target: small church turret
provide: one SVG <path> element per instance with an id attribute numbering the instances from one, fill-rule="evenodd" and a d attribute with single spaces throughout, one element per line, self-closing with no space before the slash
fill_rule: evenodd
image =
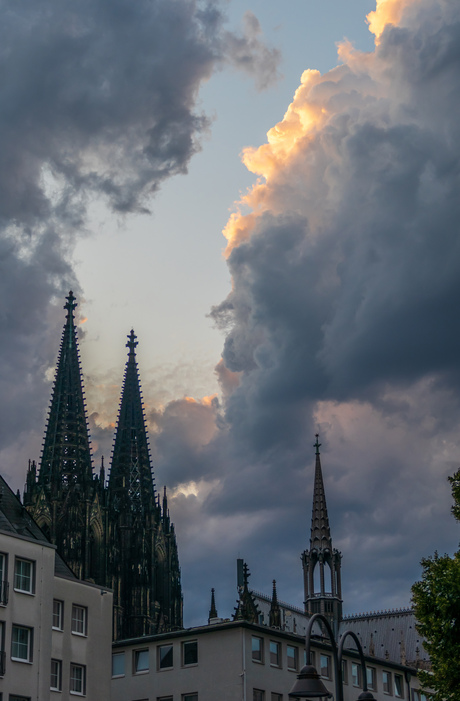
<path id="1" fill-rule="evenodd" d="M 316 441 L 314 445 L 316 452 L 315 474 L 310 543 L 310 550 L 305 550 L 301 557 L 304 575 L 305 610 L 307 614 L 322 613 L 330 622 L 335 634 L 337 634 L 342 615 L 341 580 L 341 553 L 333 548 L 328 516 L 322 471 L 319 448 L 319 435 L 316 433 Z"/>

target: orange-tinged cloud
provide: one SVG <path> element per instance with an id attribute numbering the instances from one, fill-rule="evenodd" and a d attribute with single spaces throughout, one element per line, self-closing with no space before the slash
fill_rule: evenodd
<path id="1" fill-rule="evenodd" d="M 377 0 L 376 10 L 369 13 L 366 18 L 371 32 L 375 35 L 377 45 L 379 42 L 379 38 L 387 24 L 399 25 L 404 8 L 418 0 Z"/>

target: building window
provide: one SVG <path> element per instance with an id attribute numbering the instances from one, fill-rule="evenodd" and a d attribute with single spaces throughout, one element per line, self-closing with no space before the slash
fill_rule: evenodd
<path id="1" fill-rule="evenodd" d="M 8 599 L 8 592 L 7 569 L 7 555 L 3 553 L 0 553 L 0 605 L 6 606 Z"/>
<path id="2" fill-rule="evenodd" d="M 265 701 L 265 691 L 263 690 L 258 689 L 254 688 L 253 691 L 253 701 Z"/>
<path id="3" fill-rule="evenodd" d="M 404 698 L 404 688 L 403 679 L 402 675 L 395 674 L 394 679 L 395 695 L 399 698 Z"/>
<path id="4" fill-rule="evenodd" d="M 173 696 L 166 696 L 164 697 L 157 697 L 156 701 L 173 701 Z"/>
<path id="5" fill-rule="evenodd" d="M 367 684 L 369 689 L 372 690 L 376 690 L 376 669 L 371 667 L 366 667 L 367 679 Z"/>
<path id="6" fill-rule="evenodd" d="M 320 673 L 321 677 L 327 679 L 331 679 L 331 660 L 330 656 L 320 654 Z"/>
<path id="7" fill-rule="evenodd" d="M 9 701 L 31 701 L 30 697 L 19 696 L 15 695 L 9 695 Z"/>
<path id="8" fill-rule="evenodd" d="M 149 649 L 144 649 L 140 650 L 134 650 L 134 673 L 145 672 L 149 670 Z"/>
<path id="9" fill-rule="evenodd" d="M 125 675 L 125 652 L 117 653 L 112 654 L 112 677 L 121 676 Z"/>
<path id="10" fill-rule="evenodd" d="M 392 694 L 391 673 L 386 671 L 382 671 L 383 692 L 387 694 Z"/>
<path id="11" fill-rule="evenodd" d="M 71 630 L 74 634 L 86 636 L 87 632 L 87 608 L 74 604 L 72 606 L 72 621 Z"/>
<path id="12" fill-rule="evenodd" d="M 361 688 L 361 665 L 356 663 L 352 663 L 351 668 L 352 666 L 352 682 L 353 686 Z"/>
<path id="13" fill-rule="evenodd" d="M 348 667 L 347 662 L 346 660 L 342 660 L 342 680 L 344 684 L 348 684 Z"/>
<path id="14" fill-rule="evenodd" d="M 52 625 L 53 629 L 58 630 L 63 630 L 63 601 L 58 600 L 54 599 L 53 602 L 53 614 Z"/>
<path id="15" fill-rule="evenodd" d="M 274 641 L 270 641 L 269 647 L 270 651 L 270 665 L 272 666 L 281 667 L 281 660 L 280 643 Z"/>
<path id="16" fill-rule="evenodd" d="M 310 664 L 315 667 L 316 667 L 316 659 L 315 652 L 316 651 L 310 650 Z M 304 649 L 303 653 L 303 657 L 304 661 L 303 666 L 307 665 L 307 656 L 306 649 Z"/>
<path id="17" fill-rule="evenodd" d="M 11 657 L 13 660 L 25 662 L 32 662 L 33 629 L 26 627 L 13 625 L 12 630 L 12 638 Z"/>
<path id="18" fill-rule="evenodd" d="M 71 664 L 70 669 L 70 694 L 86 695 L 86 667 L 82 665 L 75 664 Z"/>
<path id="19" fill-rule="evenodd" d="M 51 659 L 51 669 L 50 690 L 62 691 L 62 660 Z"/>
<path id="20" fill-rule="evenodd" d="M 30 594 L 34 594 L 34 562 L 17 558 L 15 560 L 14 585 L 14 589 L 17 591 Z"/>
<path id="21" fill-rule="evenodd" d="M 183 666 L 194 665 L 198 664 L 198 643 L 195 639 L 195 641 L 187 641 L 182 643 L 182 662 Z"/>
<path id="22" fill-rule="evenodd" d="M 183 694 L 181 698 L 182 698 L 182 701 L 198 701 L 198 693 L 189 693 L 187 694 Z"/>
<path id="23" fill-rule="evenodd" d="M 288 645 L 287 648 L 287 666 L 289 670 L 297 671 L 298 667 L 298 648 Z"/>
<path id="24" fill-rule="evenodd" d="M 426 695 L 422 693 L 421 693 L 419 689 L 411 689 L 412 697 L 412 701 L 427 701 L 426 699 Z"/>
<path id="25" fill-rule="evenodd" d="M 168 669 L 173 667 L 173 645 L 162 645 L 158 647 L 158 669 Z"/>
<path id="26" fill-rule="evenodd" d="M 272 692 L 271 695 L 271 701 L 283 701 L 283 695 L 281 694 Z"/>
<path id="27" fill-rule="evenodd" d="M 252 660 L 256 662 L 263 662 L 263 638 L 252 636 Z"/>

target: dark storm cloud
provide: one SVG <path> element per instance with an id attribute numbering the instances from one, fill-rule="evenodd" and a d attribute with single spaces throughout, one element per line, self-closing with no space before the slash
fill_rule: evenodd
<path id="1" fill-rule="evenodd" d="M 55 361 L 57 326 L 62 325 L 62 299 L 71 287 L 78 294 L 78 284 L 71 265 L 74 237 L 85 233 L 87 205 L 97 199 L 121 214 L 148 210 L 150 197 L 167 177 L 186 172 L 189 160 L 200 147 L 200 138 L 211 122 L 195 108 L 200 84 L 229 63 L 250 74 L 259 86 L 268 84 L 267 65 L 275 78 L 278 53 L 264 47 L 256 18 L 252 18 L 240 35 L 227 30 L 219 3 L 190 0 L 83 0 L 62 3 L 57 0 L 2 1 L 0 7 L 0 274 L 2 320 L 0 377 L 2 393 L 0 440 L 4 472 L 11 475 L 13 465 L 7 452 L 20 435 L 42 423 L 49 390 L 43 372 Z M 25 460 L 20 450 L 14 463 Z"/>
<path id="2" fill-rule="evenodd" d="M 435 550 L 452 550 L 458 543 L 458 530 L 451 516 L 448 477 L 460 462 L 458 431 L 460 423 L 460 331 L 456 322 L 460 293 L 460 124 L 460 27 L 455 0 L 406 1 L 400 22 L 386 27 L 373 54 L 361 54 L 345 43 L 339 50 L 344 64 L 324 76 L 307 71 L 283 121 L 269 133 L 268 145 L 244 153 L 246 166 L 262 178 L 243 200 L 243 212 L 232 216 L 227 227 L 232 293 L 212 314 L 227 333 L 219 373 L 227 389 L 222 426 L 206 447 L 207 454 L 227 463 L 202 501 L 189 495 L 189 507 L 201 519 L 203 538 L 214 529 L 218 514 L 233 530 L 224 554 L 216 555 L 215 576 L 229 554 L 243 553 L 267 593 L 273 576 L 280 580 L 279 597 L 302 605 L 302 581 L 297 557 L 308 544 L 314 461 L 314 432 L 321 431 L 323 462 L 334 542 L 344 553 L 345 609 L 349 611 L 409 604 L 410 585 L 419 575 L 419 559 Z"/>

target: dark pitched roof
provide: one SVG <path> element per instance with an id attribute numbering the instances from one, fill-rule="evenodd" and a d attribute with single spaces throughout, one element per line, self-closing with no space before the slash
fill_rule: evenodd
<path id="1" fill-rule="evenodd" d="M 345 617 L 340 624 L 340 634 L 350 629 L 357 635 L 363 645 L 364 653 L 382 659 L 387 659 L 397 663 L 404 663 L 414 667 L 425 666 L 429 661 L 429 656 L 423 646 L 424 640 L 416 630 L 416 620 L 412 609 L 397 609 L 389 611 L 379 611 Z"/>
<path id="2" fill-rule="evenodd" d="M 21 537 L 47 545 L 51 548 L 56 547 L 52 545 L 17 497 L 12 491 L 4 479 L 0 474 L 0 530 L 9 533 L 13 536 Z M 75 576 L 56 551 L 55 553 L 55 574 L 62 577 L 76 579 Z"/>

